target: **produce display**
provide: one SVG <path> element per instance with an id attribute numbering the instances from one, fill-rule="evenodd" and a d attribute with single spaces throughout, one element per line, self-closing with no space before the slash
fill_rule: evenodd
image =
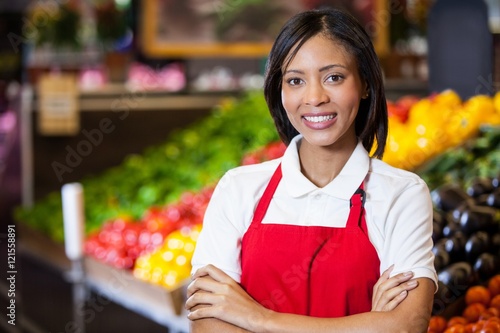
<path id="1" fill-rule="evenodd" d="M 140 220 L 135 220 L 119 218 L 106 222 L 103 227 L 93 232 L 86 238 L 84 250 L 86 254 L 100 261 L 117 268 L 128 269 L 133 269 L 133 274 L 139 279 L 158 284 L 171 289 L 176 287 L 183 281 L 190 276 L 191 267 L 190 263 L 196 239 L 201 227 L 204 214 L 213 191 L 213 187 L 207 187 L 197 192 L 184 192 L 178 201 L 166 205 L 162 207 L 150 207 Z M 242 157 L 242 164 L 251 164 L 279 157 L 283 154 L 285 147 L 282 143 L 273 142 Z"/>
<path id="2" fill-rule="evenodd" d="M 466 190 L 455 184 L 445 184 L 432 191 L 431 195 L 435 208 L 433 234 L 435 261 L 435 267 L 438 273 L 439 289 L 435 296 L 434 313 L 442 311 L 450 299 L 456 299 L 464 294 L 469 287 L 477 283 L 484 283 L 493 276 L 500 272 L 500 199 L 500 177 L 493 178 L 476 178 Z"/>
<path id="3" fill-rule="evenodd" d="M 456 184 L 465 189 L 470 186 L 476 178 L 496 177 L 500 171 L 500 127 L 489 126 L 487 125 L 481 128 L 480 135 L 444 152 L 425 165 L 417 169 L 417 173 L 423 178 L 432 190 L 443 184 L 450 183 Z"/>
<path id="4" fill-rule="evenodd" d="M 240 165 L 244 155 L 279 139 L 266 105 L 261 91 L 248 93 L 237 99 L 227 99 L 214 109 L 211 115 L 186 128 L 177 131 L 169 135 L 164 143 L 147 149 L 142 155 L 130 155 L 121 165 L 109 169 L 98 175 L 80 180 L 84 189 L 86 232 L 91 233 L 102 227 L 105 223 L 116 219 L 139 220 L 151 206 L 161 206 L 177 201 L 185 191 L 197 191 L 213 184 L 229 169 Z M 17 220 L 47 235 L 58 243 L 63 241 L 62 205 L 60 192 L 54 192 L 39 201 L 30 209 L 20 207 L 15 211 Z"/>
<path id="5" fill-rule="evenodd" d="M 500 275 L 496 274 L 483 284 L 475 284 L 468 289 L 465 294 L 463 308 L 457 313 L 449 318 L 439 315 L 432 316 L 428 327 L 428 333 L 471 333 L 475 332 L 484 333 L 500 333 Z"/>
<path id="6" fill-rule="evenodd" d="M 198 193 L 185 192 L 179 202 L 170 204 L 163 207 L 150 207 L 140 221 L 128 220 L 120 218 L 106 222 L 102 228 L 90 234 L 85 241 L 84 248 L 85 253 L 100 261 L 117 268 L 132 269 L 139 256 L 151 253 L 178 236 L 183 236 L 185 232 L 178 234 L 178 230 L 188 230 L 199 228 L 207 205 L 212 193 L 213 189 L 206 189 Z M 157 266 L 158 270 L 162 268 L 162 264 Z"/>
<path id="7" fill-rule="evenodd" d="M 464 102 L 460 98 L 455 92 L 448 90 L 438 94 L 420 99 L 409 96 L 404 97 L 397 101 L 388 103 L 389 121 L 389 134 L 383 160 L 396 167 L 408 170 L 416 170 L 450 148 L 456 147 L 462 144 L 467 140 L 478 135 L 483 124 L 500 125 L 500 93 L 493 98 L 481 95 L 475 96 Z"/>
<path id="8" fill-rule="evenodd" d="M 166 239 L 162 247 L 151 253 L 142 254 L 137 260 L 133 272 L 134 276 L 142 280 L 160 285 L 170 289 L 176 288 L 180 284 L 190 277 L 191 271 L 191 266 L 190 264 L 198 235 L 201 230 L 201 224 L 191 227 L 184 227 L 171 233 Z"/>

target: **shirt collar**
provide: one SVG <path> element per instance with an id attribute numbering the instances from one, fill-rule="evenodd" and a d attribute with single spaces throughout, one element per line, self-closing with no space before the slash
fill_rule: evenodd
<path id="1" fill-rule="evenodd" d="M 310 181 L 301 173 L 300 162 L 298 152 L 298 147 L 303 136 L 299 134 L 289 144 L 282 158 L 282 172 L 283 176 L 282 181 L 285 185 L 288 192 L 292 197 L 299 197 L 307 194 L 311 192 L 319 190 L 326 194 L 340 199 L 349 200 L 365 178 L 368 173 L 370 164 L 370 157 L 360 141 L 358 143 L 350 158 L 337 177 L 323 188 L 319 188 Z"/>

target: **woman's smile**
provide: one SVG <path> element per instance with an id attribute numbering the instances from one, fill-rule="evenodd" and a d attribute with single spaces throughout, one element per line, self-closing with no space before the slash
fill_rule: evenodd
<path id="1" fill-rule="evenodd" d="M 308 127 L 312 129 L 319 130 L 328 128 L 334 124 L 337 118 L 337 113 L 316 113 L 314 114 L 306 114 L 302 116 L 304 124 Z"/>

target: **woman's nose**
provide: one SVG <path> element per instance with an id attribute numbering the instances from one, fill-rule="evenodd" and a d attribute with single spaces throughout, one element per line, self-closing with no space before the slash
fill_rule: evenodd
<path id="1" fill-rule="evenodd" d="M 306 86 L 305 97 L 304 95 L 304 100 L 307 105 L 316 106 L 320 105 L 324 103 L 328 102 L 329 98 L 327 93 L 325 89 L 322 84 L 316 83 L 311 83 Z"/>

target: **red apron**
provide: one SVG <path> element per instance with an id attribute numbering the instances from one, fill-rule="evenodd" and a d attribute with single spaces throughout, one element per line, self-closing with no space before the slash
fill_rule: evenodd
<path id="1" fill-rule="evenodd" d="M 282 176 L 280 164 L 271 179 L 256 209 L 252 222 L 242 240 L 241 261 L 242 272 L 241 283 L 247 292 L 262 305 L 277 312 L 330 318 L 350 315 L 370 311 L 373 287 L 380 275 L 379 270 L 380 262 L 375 249 L 369 240 L 364 215 L 363 183 L 351 199 L 351 207 L 346 227 L 342 228 L 261 223 Z"/>

